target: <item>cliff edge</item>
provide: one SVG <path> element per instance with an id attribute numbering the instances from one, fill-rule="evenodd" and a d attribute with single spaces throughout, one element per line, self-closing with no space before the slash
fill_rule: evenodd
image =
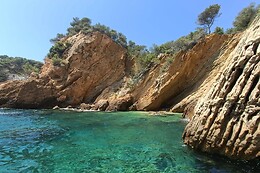
<path id="1" fill-rule="evenodd" d="M 260 45 L 260 17 L 258 16 L 252 24 L 243 34 L 238 44 L 233 52 L 227 57 L 226 62 L 229 65 L 218 75 L 216 80 L 206 95 L 200 98 L 194 109 L 194 113 L 190 122 L 186 127 L 183 135 L 184 143 L 192 147 L 203 151 L 225 155 L 231 158 L 240 158 L 248 160 L 256 158 L 260 156 L 260 128 L 259 124 L 260 120 L 260 83 L 259 79 L 260 71 Z"/>

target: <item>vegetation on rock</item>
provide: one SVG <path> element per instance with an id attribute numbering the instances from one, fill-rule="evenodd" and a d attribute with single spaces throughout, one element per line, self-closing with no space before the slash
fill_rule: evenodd
<path id="1" fill-rule="evenodd" d="M 50 49 L 48 54 L 47 57 L 51 59 L 52 59 L 54 67 L 55 66 L 60 66 L 62 63 L 62 57 L 64 53 L 71 45 L 70 43 L 62 41 L 68 38 L 66 37 L 72 36 L 80 32 L 84 34 L 88 34 L 97 31 L 108 36 L 109 37 L 118 44 L 125 48 L 127 48 L 127 41 L 126 36 L 119 32 L 99 23 L 98 23 L 94 25 L 91 24 L 91 19 L 85 17 L 81 19 L 78 18 L 78 17 L 74 17 L 72 22 L 71 22 L 66 34 L 62 34 L 58 33 L 55 38 L 50 39 L 50 42 L 54 44 Z"/>
<path id="2" fill-rule="evenodd" d="M 53 65 L 56 66 L 60 66 L 62 62 L 62 57 L 66 49 L 68 49 L 71 45 L 70 43 L 66 42 L 65 43 L 58 41 L 60 42 L 57 42 L 51 47 L 47 56 L 51 58 L 53 62 Z"/>
<path id="3" fill-rule="evenodd" d="M 260 13 L 260 5 L 257 5 L 257 6 L 253 3 L 246 7 L 240 11 L 238 15 L 236 17 L 233 23 L 233 28 L 231 28 L 227 29 L 226 33 L 228 34 L 232 34 L 241 31 L 243 31 L 249 27 L 249 26 L 256 16 L 256 15 Z"/>
<path id="4" fill-rule="evenodd" d="M 104 34 L 105 34 L 115 41 L 117 43 L 122 46 L 126 48 L 127 46 L 127 41 L 126 36 L 119 32 L 99 23 L 92 25 L 91 19 L 85 17 L 81 19 L 80 19 L 77 17 L 76 16 L 70 24 L 70 26 L 67 30 L 67 32 L 65 35 L 63 34 L 58 33 L 55 38 L 51 39 L 50 41 L 53 43 L 59 42 L 60 41 L 67 36 L 71 36 L 76 34 L 80 32 L 87 34 L 93 32 L 98 31 Z"/>
<path id="5" fill-rule="evenodd" d="M 211 34 L 211 28 L 215 21 L 217 17 L 221 16 L 220 9 L 220 4 L 211 5 L 198 15 L 197 23 L 204 28 L 199 28 L 187 35 L 183 36 L 176 40 L 167 42 L 161 45 L 154 45 L 150 49 L 143 45 L 139 45 L 132 41 L 127 41 L 126 36 L 121 33 L 102 24 L 98 23 L 93 25 L 90 19 L 85 17 L 81 19 L 75 17 L 72 22 L 71 22 L 66 34 L 60 34 L 58 33 L 56 37 L 50 40 L 54 44 L 49 53 L 48 57 L 52 59 L 55 66 L 60 66 L 62 62 L 62 56 L 65 51 L 70 45 L 69 45 L 63 41 L 68 37 L 80 32 L 86 34 L 98 31 L 106 35 L 118 44 L 127 49 L 128 53 L 128 58 L 134 60 L 137 68 L 136 75 L 145 71 L 150 68 L 155 64 L 157 64 L 161 60 L 157 57 L 161 54 L 166 54 L 172 57 L 170 59 L 165 61 L 168 65 L 164 65 L 162 71 L 165 71 L 169 65 L 169 63 L 173 61 L 174 55 L 180 51 L 191 49 L 197 42 L 207 34 Z M 253 3 L 249 6 L 242 10 L 237 17 L 234 22 L 234 28 L 228 30 L 227 33 L 233 33 L 239 31 L 243 28 L 245 29 L 248 26 L 255 16 L 259 8 L 258 6 L 256 7 Z M 216 27 L 213 33 L 220 34 L 224 34 L 224 29 L 221 27 Z"/>
<path id="6" fill-rule="evenodd" d="M 224 35 L 224 29 L 220 27 L 216 27 L 214 31 L 214 33 L 222 35 L 223 33 Z"/>
<path id="7" fill-rule="evenodd" d="M 0 55 L 0 82 L 2 82 L 7 80 L 10 78 L 22 78 L 27 77 L 33 72 L 38 73 L 40 70 L 43 64 L 40 62 L 32 60 L 29 60 L 25 58 L 17 57 L 10 57 L 6 55 Z"/>

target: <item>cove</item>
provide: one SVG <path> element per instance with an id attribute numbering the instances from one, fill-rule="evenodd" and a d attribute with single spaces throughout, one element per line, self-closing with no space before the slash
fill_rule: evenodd
<path id="1" fill-rule="evenodd" d="M 149 173 L 166 172 L 201 172 L 223 173 L 230 172 L 234 173 L 243 172 L 257 172 L 257 169 L 245 163 L 232 162 L 227 159 L 195 152 L 183 144 L 181 135 L 187 122 L 182 120 L 180 115 L 166 116 L 151 116 L 144 112 L 71 112 L 47 110 L 26 110 L 0 109 L 0 172 L 16 173 L 17 172 L 58 172 L 66 173 L 75 172 L 109 172 L 113 173 L 130 172 L 145 172 Z"/>

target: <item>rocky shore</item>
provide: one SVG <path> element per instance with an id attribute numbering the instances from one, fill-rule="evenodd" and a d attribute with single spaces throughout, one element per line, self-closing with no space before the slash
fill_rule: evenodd
<path id="1" fill-rule="evenodd" d="M 161 70 L 165 67 L 166 60 L 171 55 L 163 54 L 159 55 L 159 62 L 138 76 L 138 81 L 134 81 L 135 71 L 135 62 L 127 56 L 127 50 L 99 31 L 87 35 L 80 33 L 62 40 L 71 45 L 65 52 L 60 66 L 55 66 L 51 58 L 46 58 L 45 63 L 39 75 L 32 75 L 28 80 L 20 81 L 8 81 L 0 84 L 0 107 L 29 109 L 34 108 L 56 108 L 67 107 L 67 109 L 110 111 L 133 111 L 137 110 L 144 111 L 154 111 L 165 110 L 183 113 L 184 117 L 191 120 L 184 131 L 183 138 L 185 143 L 193 148 L 207 152 L 221 154 L 231 158 L 251 160 L 260 157 L 260 97 L 259 66 L 260 46 L 260 20 L 259 16 L 245 32 L 234 35 L 225 35 L 211 34 L 202 39 L 193 47 L 185 51 L 181 51 L 174 56 L 173 60 L 166 71 Z"/>

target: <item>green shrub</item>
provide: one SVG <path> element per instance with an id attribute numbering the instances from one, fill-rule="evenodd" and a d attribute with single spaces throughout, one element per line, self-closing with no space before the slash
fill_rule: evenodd
<path id="1" fill-rule="evenodd" d="M 246 7 L 240 11 L 238 15 L 236 17 L 233 23 L 233 28 L 230 28 L 226 30 L 226 34 L 233 34 L 238 32 L 243 31 L 249 27 L 249 26 L 257 15 L 260 15 L 260 5 L 257 6 L 253 3 Z"/>
<path id="2" fill-rule="evenodd" d="M 233 23 L 233 24 L 235 31 L 242 31 L 246 29 L 251 23 L 257 14 L 259 10 L 260 6 L 255 6 L 255 4 L 253 3 L 251 4 L 247 7 L 242 10 L 235 19 Z"/>
<path id="3" fill-rule="evenodd" d="M 180 51 L 185 50 L 191 49 L 198 41 L 206 35 L 206 33 L 203 29 L 199 28 L 194 32 L 192 32 L 186 36 L 181 37 L 175 41 L 173 41 L 167 42 L 153 49 L 157 50 L 154 52 L 158 55 L 161 53 L 171 54 L 175 54 Z"/>
<path id="4" fill-rule="evenodd" d="M 216 27 L 214 31 L 214 33 L 222 35 L 223 33 L 224 35 L 224 29 L 220 27 Z"/>
<path id="5" fill-rule="evenodd" d="M 167 72 L 168 71 L 171 64 L 173 63 L 174 59 L 173 57 L 167 57 L 165 61 L 160 70 L 160 72 L 161 74 Z"/>
<path id="6" fill-rule="evenodd" d="M 80 32 L 84 34 L 87 34 L 96 31 L 98 31 L 106 35 L 115 41 L 115 42 L 123 47 L 127 48 L 127 40 L 126 36 L 119 32 L 99 23 L 98 23 L 94 25 L 91 24 L 91 19 L 85 17 L 81 19 L 80 19 L 77 17 L 75 17 L 71 23 L 69 28 L 67 28 L 67 32 L 64 36 L 64 34 L 60 34 L 58 33 L 55 38 L 49 40 L 53 43 L 55 44 L 60 41 L 65 37 L 74 35 Z"/>
<path id="7" fill-rule="evenodd" d="M 52 58 L 52 62 L 54 66 L 59 66 L 60 67 L 62 63 L 62 59 L 58 57 L 56 55 Z"/>
<path id="8" fill-rule="evenodd" d="M 65 51 L 70 47 L 71 47 L 71 44 L 67 42 L 64 43 L 60 42 L 56 42 L 50 49 L 48 55 L 47 55 L 51 60 L 52 58 L 53 65 L 56 66 L 60 66 L 62 61 L 62 57 Z"/>
<path id="9" fill-rule="evenodd" d="M 6 74 L 2 71 L 0 71 L 0 82 L 6 81 L 8 78 Z"/>
<path id="10" fill-rule="evenodd" d="M 227 34 L 232 34 L 236 33 L 235 29 L 233 28 L 229 28 L 224 32 Z"/>

